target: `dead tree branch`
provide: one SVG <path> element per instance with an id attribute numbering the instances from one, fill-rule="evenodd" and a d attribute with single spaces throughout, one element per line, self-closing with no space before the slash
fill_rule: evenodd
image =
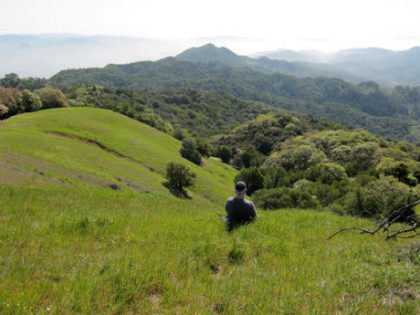
<path id="1" fill-rule="evenodd" d="M 413 221 L 407 224 L 412 226 L 405 229 L 401 229 L 391 234 L 389 228 L 396 222 L 401 219 L 406 212 L 414 207 L 420 203 L 420 199 L 415 202 L 400 208 L 392 212 L 389 216 L 382 220 L 375 230 L 370 230 L 359 227 L 349 227 L 343 228 L 339 230 L 327 238 L 328 241 L 340 233 L 349 230 L 356 230 L 360 231 L 360 234 L 369 234 L 374 235 L 382 229 L 384 230 L 382 231 L 387 233 L 386 240 L 400 238 L 412 238 L 416 237 L 420 235 L 420 233 L 416 233 L 409 235 L 402 235 L 411 232 L 416 232 L 419 224 L 413 216 Z"/>

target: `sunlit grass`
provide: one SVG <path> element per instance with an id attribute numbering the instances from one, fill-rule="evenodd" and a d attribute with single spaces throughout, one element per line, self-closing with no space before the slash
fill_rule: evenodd
<path id="1" fill-rule="evenodd" d="M 15 116 L 0 129 L 0 314 L 279 314 L 416 314 L 419 310 L 419 243 L 415 240 L 387 242 L 382 235 L 361 235 L 353 231 L 340 234 L 328 242 L 325 238 L 345 226 L 373 227 L 371 221 L 313 211 L 285 210 L 263 212 L 256 222 L 228 233 L 218 215 L 223 212 L 225 198 L 232 194 L 232 181 L 237 171 L 215 159 L 205 159 L 205 167 L 199 167 L 181 158 L 178 153 L 180 142 L 149 127 L 109 111 L 79 108 L 45 111 Z M 197 175 L 197 183 L 188 191 L 192 199 L 179 199 L 171 195 L 163 184 L 165 165 L 171 161 L 188 165 Z M 111 183 L 119 184 L 121 190 L 112 190 L 107 186 Z M 87 143 L 86 139 L 98 144 Z"/>
<path id="2" fill-rule="evenodd" d="M 231 185 L 236 172 L 233 168 L 214 159 L 204 159 L 204 166 L 200 167 L 181 157 L 178 151 L 181 145 L 179 141 L 146 125 L 110 111 L 91 108 L 69 108 L 47 110 L 15 116 L 10 119 L 0 132 L 0 183 L 15 184 L 38 184 L 84 186 L 86 185 L 103 187 L 113 183 L 125 188 L 145 192 L 167 192 L 163 185 L 166 166 L 169 162 L 181 163 L 189 167 L 197 176 L 197 184 L 190 189 L 196 198 L 204 198 L 223 202 L 226 197 L 226 186 Z"/>
<path id="3" fill-rule="evenodd" d="M 0 216 L 1 251 L 0 298 L 0 314 L 31 313 L 143 313 L 241 313 L 245 314 L 304 313 L 318 314 L 335 313 L 367 313 L 415 314 L 418 303 L 416 299 L 419 272 L 418 264 L 409 250 L 404 254 L 396 249 L 396 244 L 384 241 L 380 236 L 363 236 L 353 233 L 341 234 L 329 242 L 324 240 L 340 227 L 349 225 L 370 226 L 370 222 L 321 212 L 290 210 L 264 212 L 255 224 L 242 227 L 228 234 L 216 213 L 220 210 L 217 204 L 195 200 L 180 200 L 167 194 L 139 194 L 132 192 L 101 189 L 77 190 L 60 188 L 44 189 L 1 187 Z M 399 242 L 398 246 L 408 246 L 409 242 Z"/>

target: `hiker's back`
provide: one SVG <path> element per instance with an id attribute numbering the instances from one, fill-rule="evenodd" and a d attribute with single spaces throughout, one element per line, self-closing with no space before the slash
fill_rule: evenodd
<path id="1" fill-rule="evenodd" d="M 243 198 L 237 197 L 232 197 L 227 199 L 226 205 L 226 209 L 229 221 L 233 223 L 243 223 L 252 221 L 256 217 L 256 213 L 254 204 L 250 201 Z"/>

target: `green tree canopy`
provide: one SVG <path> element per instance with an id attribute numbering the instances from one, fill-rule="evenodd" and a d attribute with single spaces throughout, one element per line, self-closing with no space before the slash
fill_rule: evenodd
<path id="1" fill-rule="evenodd" d="M 169 186 L 177 190 L 182 191 L 184 187 L 188 187 L 194 185 L 194 180 L 196 176 L 195 173 L 191 172 L 189 168 L 181 164 L 171 162 L 167 164 L 166 171 L 166 178 L 168 181 Z"/>
<path id="2" fill-rule="evenodd" d="M 201 156 L 198 150 L 198 146 L 196 140 L 193 138 L 187 138 L 182 141 L 182 146 L 180 150 L 180 152 L 181 156 L 198 165 L 200 165 L 201 161 Z"/>
<path id="3" fill-rule="evenodd" d="M 256 167 L 251 167 L 249 168 L 245 168 L 241 170 L 239 174 L 235 177 L 235 182 L 239 181 L 243 181 L 246 183 L 247 187 L 247 193 L 251 196 L 255 191 L 264 187 L 264 177 L 260 169 Z"/>
<path id="4" fill-rule="evenodd" d="M 53 88 L 47 87 L 41 89 L 36 91 L 37 94 L 41 97 L 42 103 L 42 108 L 50 108 L 69 107 L 70 105 L 66 97 L 61 90 Z"/>

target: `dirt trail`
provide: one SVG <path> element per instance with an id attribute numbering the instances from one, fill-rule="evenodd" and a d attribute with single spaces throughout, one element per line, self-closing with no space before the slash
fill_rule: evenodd
<path id="1" fill-rule="evenodd" d="M 80 141 L 87 144 L 99 147 L 99 148 L 120 158 L 123 158 L 130 161 L 140 165 L 148 169 L 153 172 L 155 171 L 150 167 L 141 162 L 134 159 L 130 157 L 124 155 L 118 152 L 113 150 L 106 147 L 100 143 L 92 140 L 81 138 L 77 136 L 56 132 L 47 131 L 44 133 L 53 135 L 67 138 L 75 140 Z"/>

